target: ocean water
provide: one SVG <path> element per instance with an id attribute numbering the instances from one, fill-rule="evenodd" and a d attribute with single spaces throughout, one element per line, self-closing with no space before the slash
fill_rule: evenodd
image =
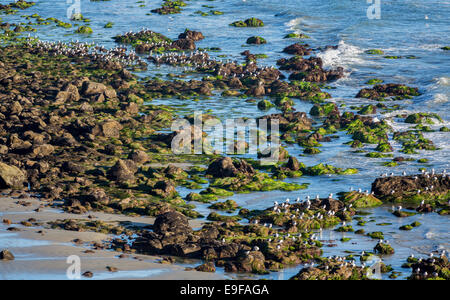
<path id="1" fill-rule="evenodd" d="M 44 40 L 57 41 L 81 41 L 98 43 L 107 47 L 117 46 L 111 38 L 116 35 L 147 28 L 174 38 L 186 29 L 201 31 L 206 36 L 204 40 L 197 42 L 198 47 L 220 47 L 222 51 L 209 53 L 212 57 L 242 61 L 241 52 L 248 49 L 253 53 L 266 53 L 269 58 L 258 60 L 259 65 L 274 66 L 277 59 L 288 56 L 280 51 L 295 41 L 282 38 L 290 32 L 304 33 L 312 38 L 303 40 L 315 49 L 329 45 L 339 46 L 335 49 L 315 52 L 328 68 L 342 66 L 345 70 L 346 77 L 329 84 L 334 88 L 326 91 L 332 95 L 332 101 L 350 106 L 370 103 L 370 100 L 358 99 L 354 97 L 370 78 L 381 78 L 386 83 L 401 83 L 420 88 L 421 95 L 410 100 L 398 101 L 402 106 L 402 112 L 437 112 L 445 122 L 431 126 L 435 129 L 450 125 L 450 51 L 443 51 L 441 47 L 450 46 L 450 2 L 429 0 L 381 0 L 381 19 L 368 19 L 366 12 L 369 6 L 364 0 L 287 0 L 283 1 L 251 0 L 204 0 L 188 1 L 181 14 L 165 16 L 150 14 L 150 10 L 159 7 L 162 1 L 144 1 L 145 7 L 133 0 L 114 0 L 103 2 L 93 2 L 81 0 L 81 14 L 91 20 L 90 25 L 94 32 L 91 36 L 73 34 L 74 29 L 63 29 L 53 25 L 38 27 L 38 32 L 30 34 Z M 383 172 L 414 173 L 421 167 L 433 168 L 437 170 L 450 169 L 450 133 L 436 131 L 424 134 L 439 147 L 439 151 L 422 151 L 417 155 L 405 155 L 398 152 L 400 145 L 393 143 L 396 156 L 411 157 L 415 159 L 388 170 L 382 164 L 390 159 L 368 159 L 362 154 L 355 154 L 349 146 L 343 144 L 351 139 L 343 133 L 339 133 L 340 138 L 323 144 L 322 153 L 313 156 L 300 156 L 299 160 L 308 165 L 327 163 L 339 167 L 353 167 L 359 170 L 358 175 L 303 177 L 286 181 L 310 184 L 308 189 L 295 192 L 284 192 L 280 191 L 237 194 L 232 197 L 239 205 L 252 209 L 266 208 L 276 201 L 318 194 L 324 196 L 353 188 L 369 189 L 374 179 Z M 409 270 L 399 268 L 410 253 L 425 254 L 432 250 L 449 249 L 449 217 L 435 214 L 421 215 L 414 218 L 423 218 L 423 226 L 408 233 L 398 232 L 399 220 L 393 219 L 388 206 L 369 210 L 377 221 L 366 229 L 389 231 L 390 240 L 399 251 L 392 257 L 384 259 L 398 271 L 402 271 L 407 277 Z M 197 101 L 174 99 L 154 99 L 151 103 L 177 106 L 186 115 L 196 111 L 209 111 L 220 118 L 257 117 L 278 111 L 274 108 L 266 112 L 259 111 L 254 103 L 248 103 L 241 99 L 218 95 Z M 67 13 L 70 4 L 59 0 L 36 0 L 37 5 L 14 16 L 3 16 L 3 20 L 8 22 L 23 21 L 22 15 L 40 14 L 43 18 L 52 17 L 68 22 Z M 376 242 L 369 238 L 353 235 L 351 242 L 341 243 L 337 239 L 337 247 L 325 249 L 327 255 L 341 254 L 346 250 L 358 252 L 371 250 Z M 267 26 L 260 28 L 236 28 L 228 26 L 230 22 L 255 17 L 262 19 Z M 153 76 L 157 74 L 181 73 L 183 68 L 150 65 L 148 70 L 137 75 L 144 76 Z M 377 114 L 378 118 L 386 119 L 395 130 L 407 130 L 409 126 L 395 116 L 396 112 L 392 114 Z M 265 45 L 251 46 L 245 45 L 246 38 L 255 35 L 262 36 L 269 42 Z M 382 49 L 386 55 L 404 56 L 400 59 L 386 59 L 381 56 L 365 54 L 365 49 Z M 225 14 L 217 16 L 200 16 L 196 11 L 210 11 L 202 5 L 210 5 Z M 268 276 L 272 278 L 286 279 L 296 273 L 300 266 Z M 295 99 L 295 108 L 299 111 L 308 111 L 313 104 Z M 291 155 L 302 155 L 302 149 L 295 145 L 291 145 L 286 147 Z M 378 220 L 387 220 L 396 225 L 391 228 L 377 227 Z M 196 204 L 199 211 L 206 216 L 209 212 L 208 205 Z M 430 159 L 426 165 L 417 163 L 418 158 Z M 102 27 L 108 22 L 114 22 L 113 28 L 107 29 Z M 180 195 L 185 196 L 191 190 L 179 189 Z M 201 77 L 190 75 L 185 80 Z M 416 59 L 406 59 L 410 55 L 414 55 Z M 407 218 L 408 223 L 414 222 L 413 218 Z M 369 150 L 376 146 L 372 145 L 364 149 Z M 3 5 L 10 1 L 0 1 Z"/>

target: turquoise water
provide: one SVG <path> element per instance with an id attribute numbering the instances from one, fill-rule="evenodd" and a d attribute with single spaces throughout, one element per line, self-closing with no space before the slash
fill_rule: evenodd
<path id="1" fill-rule="evenodd" d="M 347 76 L 329 85 L 335 88 L 327 91 L 333 96 L 331 100 L 349 106 L 371 102 L 354 97 L 368 79 L 379 78 L 388 83 L 402 83 L 418 87 L 422 95 L 411 100 L 399 101 L 405 112 L 436 112 L 444 119 L 444 123 L 434 125 L 435 129 L 450 125 L 450 51 L 442 51 L 441 47 L 450 45 L 450 1 L 381 0 L 381 20 L 371 20 L 366 17 L 366 11 L 369 5 L 363 0 L 346 0 L 336 1 L 322 0 L 286 1 L 245 0 L 188 1 L 181 14 L 162 16 L 155 14 L 147 15 L 151 10 L 160 6 L 160 1 L 146 1 L 146 7 L 140 7 L 138 1 L 112 0 L 105 2 L 81 1 L 81 12 L 85 18 L 89 18 L 94 34 L 88 36 L 73 34 L 74 29 L 63 29 L 53 25 L 39 27 L 37 33 L 31 33 L 45 40 L 82 41 L 99 43 L 107 47 L 116 47 L 111 37 L 130 31 L 137 31 L 145 27 L 174 39 L 186 28 L 200 31 L 206 36 L 204 40 L 197 42 L 198 47 L 220 47 L 222 51 L 209 53 L 212 57 L 242 61 L 241 52 L 248 49 L 253 53 L 266 53 L 269 58 L 259 60 L 258 64 L 270 66 L 286 55 L 281 52 L 284 47 L 293 44 L 292 40 L 283 39 L 284 35 L 294 32 L 307 34 L 312 38 L 304 40 L 314 48 L 337 44 L 338 48 L 315 53 L 323 59 L 326 67 L 344 66 Z M 240 205 L 251 209 L 266 208 L 276 200 L 319 195 L 323 196 L 352 188 L 370 189 L 370 185 L 378 175 L 388 171 L 381 164 L 389 159 L 366 159 L 363 154 L 355 154 L 345 143 L 351 139 L 341 132 L 340 138 L 323 144 L 322 153 L 312 156 L 301 156 L 300 160 L 309 166 L 323 162 L 339 167 L 349 167 L 358 168 L 359 174 L 350 176 L 333 176 L 303 177 L 286 181 L 311 184 L 308 189 L 295 192 L 274 192 L 239 194 L 232 197 Z M 369 210 L 377 221 L 366 226 L 366 232 L 381 230 L 387 233 L 397 252 L 394 256 L 385 258 L 386 263 L 392 264 L 396 271 L 410 272 L 399 268 L 409 254 L 424 254 L 437 249 L 449 249 L 449 217 L 432 214 L 416 216 L 405 221 L 393 219 L 388 206 Z M 154 99 L 151 104 L 166 104 L 176 106 L 188 115 L 195 110 L 212 110 L 213 114 L 221 118 L 256 117 L 278 111 L 273 109 L 263 113 L 257 109 L 255 103 L 247 103 L 242 99 L 217 95 L 197 102 L 177 99 Z M 394 142 L 395 156 L 413 157 L 414 161 L 403 163 L 388 172 L 399 174 L 404 171 L 412 174 L 425 165 L 416 162 L 418 158 L 428 158 L 429 162 L 426 167 L 441 170 L 450 167 L 450 134 L 437 131 L 423 134 L 439 147 L 440 151 L 424 151 L 417 155 L 405 155 L 398 152 L 400 146 Z M 14 16 L 4 16 L 4 21 L 24 20 L 20 15 L 38 13 L 43 17 L 55 17 L 67 23 L 66 11 L 69 6 L 65 1 L 36 0 L 37 5 Z M 341 237 L 334 234 L 338 246 L 324 249 L 327 255 L 343 254 L 346 249 L 358 252 L 371 250 L 377 241 L 350 233 L 351 241 L 343 244 L 338 241 Z M 262 28 L 235 28 L 227 25 L 231 22 L 257 16 L 267 25 Z M 138 75 L 144 76 L 183 72 L 182 68 L 149 65 L 149 70 Z M 365 54 L 365 50 L 374 48 L 383 49 L 386 55 L 408 56 L 413 54 L 417 59 L 404 58 L 392 60 L 377 56 Z M 399 221 L 410 223 L 421 218 L 422 226 L 410 232 L 398 232 Z M 409 126 L 393 116 L 378 114 L 378 118 L 384 118 L 397 130 L 406 130 Z M 246 39 L 254 35 L 261 35 L 269 42 L 265 45 L 245 46 Z M 201 5 L 212 5 L 224 15 L 202 17 L 194 12 L 211 10 Z M 278 273 L 271 274 L 270 278 L 286 279 L 296 273 L 300 266 Z M 296 100 L 296 110 L 308 112 L 312 104 Z M 286 147 L 291 155 L 300 155 L 303 150 L 294 144 Z M 376 225 L 381 220 L 393 223 L 392 227 L 381 227 Z M 197 205 L 200 212 L 207 215 L 209 211 L 206 205 Z M 102 27 L 108 22 L 114 22 L 113 28 L 107 29 Z M 179 189 L 180 195 L 185 196 L 190 190 Z M 375 145 L 364 148 L 371 150 Z M 0 1 L 3 5 L 10 1 Z M 324 235 L 331 233 L 325 230 Z"/>

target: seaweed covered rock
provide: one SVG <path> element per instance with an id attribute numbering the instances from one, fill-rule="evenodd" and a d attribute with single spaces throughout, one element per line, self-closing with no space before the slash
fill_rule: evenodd
<path id="1" fill-rule="evenodd" d="M 341 193 L 339 195 L 341 200 L 347 204 L 351 204 L 356 208 L 362 208 L 381 206 L 384 203 L 371 194 L 367 193 L 362 193 L 355 191 L 351 191 L 353 192 Z"/>
<path id="2" fill-rule="evenodd" d="M 315 105 L 311 108 L 310 113 L 313 116 L 327 116 L 331 114 L 335 114 L 339 115 L 339 111 L 338 106 L 334 103 L 327 103 L 325 104 L 313 104 Z"/>
<path id="3" fill-rule="evenodd" d="M 395 253 L 394 248 L 389 244 L 381 241 L 377 243 L 377 244 L 374 248 L 374 252 L 384 255 L 390 255 Z"/>
<path id="4" fill-rule="evenodd" d="M 264 25 L 263 21 L 259 19 L 253 17 L 248 19 L 244 20 L 246 21 L 239 20 L 241 21 L 236 21 L 230 24 L 230 26 L 239 27 L 263 27 Z"/>
<path id="5" fill-rule="evenodd" d="M 247 253 L 242 253 L 236 261 L 225 263 L 225 271 L 231 271 L 247 273 L 263 274 L 267 273 L 265 266 L 265 256 L 259 251 L 250 251 Z"/>
<path id="6" fill-rule="evenodd" d="M 434 255 L 425 259 L 409 258 L 408 257 L 409 265 L 412 269 L 412 273 L 408 279 L 411 280 L 422 280 L 437 279 L 450 280 L 450 264 L 448 259 L 443 252 L 442 254 L 438 255 Z"/>
<path id="7" fill-rule="evenodd" d="M 379 100 L 385 98 L 392 97 L 398 100 L 409 98 L 420 95 L 418 91 L 418 88 L 410 87 L 400 84 L 384 84 L 380 85 L 376 85 L 370 89 L 365 88 L 365 89 L 360 90 L 356 96 L 358 98 L 368 98 L 372 100 Z"/>
<path id="8" fill-rule="evenodd" d="M 344 263 L 331 259 L 321 263 L 315 267 L 313 266 L 304 268 L 297 274 L 289 279 L 294 280 L 361 280 L 370 279 L 368 276 L 368 269 L 364 267 L 360 267 L 346 262 Z"/>
<path id="9" fill-rule="evenodd" d="M 265 39 L 259 36 L 251 36 L 253 37 L 249 37 L 246 42 L 248 44 L 257 44 L 257 45 L 261 44 L 265 44 L 268 42 Z"/>

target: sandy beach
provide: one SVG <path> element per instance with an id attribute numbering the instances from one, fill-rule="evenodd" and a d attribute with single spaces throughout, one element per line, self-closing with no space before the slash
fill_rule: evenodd
<path id="1" fill-rule="evenodd" d="M 81 260 L 81 273 L 88 271 L 94 273 L 92 278 L 81 277 L 81 279 L 151 279 L 155 280 L 172 279 L 196 279 L 201 280 L 224 279 L 224 275 L 217 273 L 212 274 L 194 271 L 185 271 L 186 265 L 182 264 L 171 265 L 158 263 L 162 257 L 131 254 L 124 258 L 119 258 L 120 253 L 108 250 L 94 250 L 86 252 L 95 243 L 102 243 L 113 236 L 94 232 L 79 232 L 46 228 L 45 223 L 61 219 L 87 219 L 89 214 L 93 219 L 113 223 L 128 221 L 140 226 L 145 226 L 153 223 L 154 218 L 142 217 L 131 217 L 93 212 L 81 215 L 68 214 L 49 207 L 42 208 L 40 212 L 33 211 L 43 203 L 36 198 L 22 199 L 0 198 L 0 219 L 12 221 L 11 225 L 0 223 L 0 250 L 7 249 L 14 254 L 16 260 L 0 262 L 0 280 L 17 279 L 50 279 L 63 280 L 67 279 L 66 272 L 69 265 L 66 261 L 68 256 L 77 255 Z M 43 226 L 26 227 L 19 223 L 31 218 L 36 219 L 37 224 L 42 222 Z M 117 272 L 111 272 L 107 270 L 107 266 L 117 268 Z M 198 221 L 192 221 L 191 225 L 196 228 L 200 225 Z M 32 204 L 28 206 L 22 205 L 17 203 L 24 201 Z M 11 231 L 6 228 L 16 227 L 21 231 Z M 82 242 L 73 243 L 76 239 L 81 240 Z M 192 267 L 201 263 L 193 262 Z"/>

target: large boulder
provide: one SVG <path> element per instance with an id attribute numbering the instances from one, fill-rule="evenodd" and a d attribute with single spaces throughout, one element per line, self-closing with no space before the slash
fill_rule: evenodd
<path id="1" fill-rule="evenodd" d="M 24 172 L 23 172 L 18 168 L 17 167 L 8 165 L 1 162 L 0 163 L 0 189 L 11 188 L 22 188 L 25 181 L 26 181 L 26 177 Z"/>
<path id="2" fill-rule="evenodd" d="M 185 215 L 175 211 L 170 211 L 157 216 L 153 226 L 153 231 L 158 234 L 165 234 L 169 233 L 182 234 L 187 234 L 192 232 L 192 229 L 189 224 L 188 219 Z"/>

